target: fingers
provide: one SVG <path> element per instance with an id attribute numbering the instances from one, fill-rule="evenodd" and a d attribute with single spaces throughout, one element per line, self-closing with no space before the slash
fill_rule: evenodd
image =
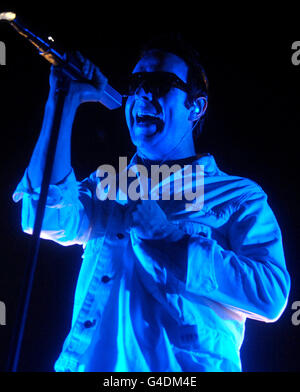
<path id="1" fill-rule="evenodd" d="M 137 221 L 138 221 L 137 208 L 141 202 L 140 200 L 136 202 L 131 202 L 126 206 L 125 217 L 125 227 L 129 230 L 136 225 Z"/>
<path id="2" fill-rule="evenodd" d="M 93 78 L 92 80 L 94 84 L 97 88 L 100 88 L 104 90 L 108 82 L 108 79 L 100 72 L 99 68 L 95 67 Z"/>
<path id="3" fill-rule="evenodd" d="M 68 90 L 70 81 L 65 75 L 62 71 L 62 68 L 59 66 L 54 66 L 52 65 L 50 70 L 50 74 L 49 81 L 51 91 L 65 90 L 66 91 Z"/>
<path id="4" fill-rule="evenodd" d="M 82 70 L 84 75 L 88 80 L 92 80 L 94 72 L 95 66 L 88 60 L 86 60 L 83 65 Z"/>
<path id="5" fill-rule="evenodd" d="M 157 239 L 162 238 L 165 234 L 166 227 L 169 223 L 166 216 L 157 204 L 156 201 L 143 200 L 138 203 L 134 203 L 128 206 L 125 217 L 126 230 L 131 233 L 131 231 L 138 237 L 141 239 Z"/>
<path id="6" fill-rule="evenodd" d="M 79 58 L 81 62 L 82 66 L 82 71 L 84 75 L 88 80 L 92 80 L 94 72 L 96 67 L 95 66 L 89 59 L 85 59 L 80 53 L 81 52 L 76 52 L 79 54 Z"/>
<path id="7" fill-rule="evenodd" d="M 67 58 L 72 62 L 79 68 L 87 79 L 91 80 L 93 75 L 93 68 L 95 67 L 91 62 L 91 61 L 85 58 L 79 51 L 75 51 L 74 53 L 68 53 Z"/>
<path id="8" fill-rule="evenodd" d="M 87 59 L 78 51 L 64 54 L 64 59 L 71 62 L 80 69 L 87 81 L 87 82 L 72 80 L 62 72 L 62 66 L 56 66 L 51 68 L 50 79 L 50 86 L 52 87 L 52 91 L 56 91 L 59 86 L 62 85 L 64 89 L 73 97 L 75 103 L 80 104 L 86 102 L 97 102 L 103 93 L 108 82 L 106 77 L 101 72 L 97 66 Z"/>
<path id="9" fill-rule="evenodd" d="M 80 66 L 85 77 L 89 80 L 93 82 L 94 82 L 95 86 L 100 85 L 102 86 L 107 80 L 107 79 L 101 72 L 97 66 L 88 59 L 83 56 L 79 51 L 76 51 L 75 54 L 76 58 L 80 61 Z"/>
<path id="10" fill-rule="evenodd" d="M 85 77 L 89 80 L 96 89 L 103 91 L 105 88 L 108 82 L 107 78 L 103 75 L 98 67 L 88 59 L 83 56 L 79 51 L 76 51 L 75 54 L 76 57 L 80 63 L 80 67 Z"/>
<path id="11" fill-rule="evenodd" d="M 138 201 L 130 203 L 127 207 L 126 213 L 127 217 L 127 221 L 128 221 L 131 227 L 135 227 L 138 225 L 142 225 L 146 222 L 149 223 L 156 215 L 155 213 L 157 209 L 154 205 L 155 201 L 143 200 L 138 200 Z"/>

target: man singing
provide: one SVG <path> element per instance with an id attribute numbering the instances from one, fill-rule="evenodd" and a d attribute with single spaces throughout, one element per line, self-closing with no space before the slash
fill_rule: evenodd
<path id="1" fill-rule="evenodd" d="M 169 198 L 129 200 L 125 203 L 118 200 L 100 200 L 97 193 L 102 179 L 97 171 L 81 182 L 77 181 L 71 165 L 71 131 L 77 108 L 81 103 L 96 101 L 103 92 L 107 81 L 96 66 L 78 54 L 82 70 L 94 85 L 71 81 L 57 68 L 52 69 L 50 77 L 50 89 L 40 136 L 25 174 L 14 194 L 14 201 L 22 200 L 22 227 L 26 233 L 32 232 L 54 109 L 57 103 L 56 94 L 62 83 L 67 90 L 60 127 L 60 131 L 42 230 L 42 238 L 51 240 L 65 246 L 80 244 L 84 248 L 83 260 L 76 288 L 71 329 L 55 364 L 55 371 L 94 372 L 242 372 L 240 353 L 247 318 L 272 323 L 279 319 L 286 306 L 290 288 L 290 279 L 286 268 L 280 229 L 262 189 L 251 180 L 226 174 L 219 169 L 212 154 L 197 155 L 195 145 L 195 132 L 200 132 L 208 104 L 208 81 L 195 51 L 181 40 L 154 40 L 142 53 L 128 81 L 125 106 L 126 120 L 131 139 L 137 150 L 129 166 L 142 165 L 149 171 L 155 165 L 177 166 L 179 172 L 187 166 L 204 168 L 203 205 L 199 208 L 187 208 L 186 200 L 176 199 L 174 182 Z M 172 183 L 174 175 L 162 181 Z M 192 182 L 196 184 L 197 176 L 193 171 Z"/>

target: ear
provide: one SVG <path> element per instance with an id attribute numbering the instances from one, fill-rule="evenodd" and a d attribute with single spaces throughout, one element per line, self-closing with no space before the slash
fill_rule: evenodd
<path id="1" fill-rule="evenodd" d="M 200 97 L 196 99 L 190 109 L 190 111 L 189 120 L 194 122 L 200 120 L 201 117 L 203 117 L 207 109 L 208 103 L 207 99 L 204 97 Z"/>

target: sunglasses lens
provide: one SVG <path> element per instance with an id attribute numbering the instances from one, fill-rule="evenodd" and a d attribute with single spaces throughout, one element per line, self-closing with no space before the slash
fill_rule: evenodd
<path id="1" fill-rule="evenodd" d="M 186 91 L 186 87 L 185 83 L 180 80 L 177 76 L 170 73 L 164 72 L 144 72 L 142 73 L 135 73 L 130 76 L 127 91 L 127 95 L 130 96 L 135 94 L 138 88 L 143 88 L 147 92 L 151 91 L 156 97 L 161 97 L 167 94 L 172 87 L 176 87 Z"/>
<path id="2" fill-rule="evenodd" d="M 142 79 L 141 74 L 132 74 L 129 79 L 128 87 L 127 89 L 127 93 L 129 96 L 134 95 L 137 89 L 138 89 L 142 82 Z"/>

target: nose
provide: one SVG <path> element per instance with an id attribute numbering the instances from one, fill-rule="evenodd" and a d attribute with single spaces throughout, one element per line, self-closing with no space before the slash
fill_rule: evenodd
<path id="1" fill-rule="evenodd" d="M 151 90 L 152 89 L 146 88 L 146 87 L 143 81 L 136 90 L 135 93 L 135 98 L 140 99 L 142 98 L 148 100 L 148 101 L 152 101 L 153 99 L 153 94 Z"/>

